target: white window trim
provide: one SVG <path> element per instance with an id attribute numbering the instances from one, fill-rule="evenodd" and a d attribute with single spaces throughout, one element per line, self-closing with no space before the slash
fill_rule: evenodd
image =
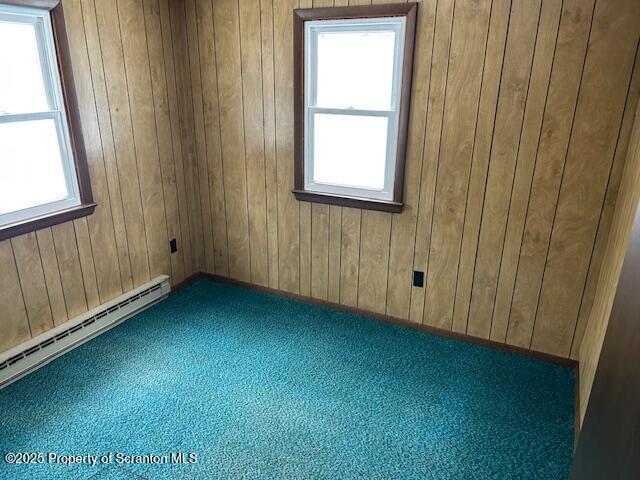
<path id="1" fill-rule="evenodd" d="M 324 193 L 335 195 L 389 201 L 393 200 L 396 169 L 401 90 L 406 22 L 406 16 L 395 16 L 395 17 L 305 21 L 304 27 L 304 56 L 305 60 L 304 111 L 304 187 L 306 191 Z M 368 110 L 344 108 L 329 108 L 316 106 L 317 92 L 317 56 L 316 39 L 319 32 L 387 31 L 392 30 L 396 33 L 391 105 L 390 110 Z M 385 166 L 384 186 L 380 190 L 322 183 L 313 181 L 314 151 L 313 118 L 315 113 L 324 113 L 359 116 L 380 116 L 388 118 L 388 133 Z"/>
<path id="2" fill-rule="evenodd" d="M 0 112 L 0 123 L 6 123 L 48 119 L 53 119 L 55 123 L 59 141 L 61 158 L 67 189 L 69 195 L 65 198 L 56 201 L 19 210 L 0 214 L 0 227 L 12 224 L 75 207 L 81 204 L 81 200 L 77 176 L 65 106 L 54 41 L 54 35 L 49 11 L 45 9 L 0 4 L 0 21 L 6 21 L 32 24 L 35 28 L 45 89 L 50 107 L 48 111 L 13 114 L 4 114 Z"/>

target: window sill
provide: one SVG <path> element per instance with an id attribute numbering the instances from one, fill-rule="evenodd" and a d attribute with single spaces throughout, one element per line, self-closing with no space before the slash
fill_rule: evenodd
<path id="1" fill-rule="evenodd" d="M 0 226 L 0 241 L 37 230 L 73 220 L 93 214 L 97 203 L 88 203 L 52 213 L 27 219 L 6 225 Z"/>
<path id="2" fill-rule="evenodd" d="M 403 203 L 383 200 L 368 199 L 357 197 L 353 197 L 316 192 L 294 189 L 293 192 L 297 200 L 311 202 L 357 208 L 396 213 L 400 213 L 403 207 Z"/>

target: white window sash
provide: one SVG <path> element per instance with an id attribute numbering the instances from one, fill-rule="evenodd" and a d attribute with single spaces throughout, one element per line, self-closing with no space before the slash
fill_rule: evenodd
<path id="1" fill-rule="evenodd" d="M 50 110 L 48 111 L 21 113 L 0 113 L 0 124 L 4 124 L 37 120 L 52 119 L 55 125 L 65 181 L 68 193 L 67 197 L 59 200 L 5 213 L 0 215 L 0 225 L 8 225 L 64 210 L 77 206 L 81 203 L 75 163 L 71 146 L 69 127 L 67 121 L 54 41 L 54 36 L 49 12 L 42 9 L 0 4 L 0 20 L 10 22 L 32 24 L 35 28 L 39 56 L 45 90 Z"/>
<path id="2" fill-rule="evenodd" d="M 313 155 L 315 144 L 315 138 L 314 134 L 309 134 L 305 146 L 305 189 L 338 195 L 352 196 L 383 199 L 391 199 L 393 195 L 393 184 L 395 169 L 395 156 L 396 142 L 394 138 L 390 138 L 396 129 L 397 111 L 391 111 L 329 108 L 323 107 L 307 107 L 306 126 L 310 132 L 314 132 L 314 122 L 315 114 L 320 113 L 336 115 L 371 117 L 384 117 L 388 119 L 387 130 L 387 148 L 385 166 L 384 185 L 382 189 L 373 189 L 354 186 L 333 184 L 314 181 L 314 168 Z"/>
<path id="3" fill-rule="evenodd" d="M 405 17 L 391 17 L 387 19 L 355 19 L 310 21 L 305 26 L 305 92 L 304 123 L 304 188 L 308 191 L 331 194 L 346 197 L 366 198 L 380 200 L 392 200 L 394 192 L 398 133 L 400 86 L 402 71 L 405 21 Z M 396 42 L 394 56 L 394 68 L 392 85 L 391 110 L 370 110 L 364 109 L 323 107 L 317 106 L 317 33 L 390 31 L 396 32 Z M 319 113 L 339 115 L 386 117 L 388 119 L 384 179 L 383 189 L 375 189 L 324 183 L 314 181 L 314 116 Z"/>

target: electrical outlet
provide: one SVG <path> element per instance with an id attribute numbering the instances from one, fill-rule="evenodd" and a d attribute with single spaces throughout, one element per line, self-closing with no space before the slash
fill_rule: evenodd
<path id="1" fill-rule="evenodd" d="M 414 271 L 413 274 L 413 286 L 419 287 L 423 287 L 424 285 L 424 272 L 420 271 Z"/>
<path id="2" fill-rule="evenodd" d="M 171 239 L 169 243 L 170 243 L 170 252 L 173 253 L 177 252 L 177 242 L 175 238 L 173 239 Z"/>

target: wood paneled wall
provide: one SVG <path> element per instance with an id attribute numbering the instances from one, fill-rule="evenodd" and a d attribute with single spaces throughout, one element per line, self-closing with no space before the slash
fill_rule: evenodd
<path id="1" fill-rule="evenodd" d="M 193 104 L 194 148 L 209 182 L 200 181 L 207 272 L 319 298 L 555 355 L 577 358 L 578 350 L 593 303 L 640 88 L 639 38 L 640 34 L 640 4 L 635 0 L 428 0 L 420 1 L 409 134 L 404 212 L 394 214 L 300 202 L 293 198 L 292 8 L 369 2 L 364 0 L 184 0 Z M 411 287 L 413 269 L 426 271 L 426 288 Z"/>
<path id="2" fill-rule="evenodd" d="M 184 16 L 181 3 L 168 0 L 64 0 L 63 5 L 94 196 L 99 205 L 92 216 L 0 242 L 0 351 L 8 349 L 163 273 L 170 274 L 175 282 L 203 268 L 202 220 L 195 205 L 201 202 L 196 182 L 200 178 L 191 144 L 184 140 L 188 132 L 183 116 L 191 101 L 191 93 L 181 88 L 185 81 L 184 59 L 188 57 Z M 176 254 L 169 254 L 169 238 L 176 238 L 180 249 Z"/>
<path id="3" fill-rule="evenodd" d="M 292 8 L 369 2 L 359 0 L 64 0 L 83 124 L 98 210 L 92 217 L 0 243 L 1 351 L 160 273 L 171 273 L 175 282 L 194 272 L 205 271 L 548 353 L 576 358 L 595 295 L 640 89 L 640 4 L 635 0 L 428 0 L 420 1 L 409 131 L 404 212 L 395 214 L 299 202 L 293 198 Z M 411 287 L 413 269 L 426 272 L 426 288 Z M 166 241 L 178 238 L 179 252 L 170 256 Z"/>
<path id="4" fill-rule="evenodd" d="M 633 133 L 621 182 L 618 198 L 612 220 L 610 232 L 604 255 L 603 265 L 601 269 L 592 308 L 580 350 L 580 417 L 581 423 L 584 418 L 609 320 L 620 275 L 636 213 L 640 200 L 640 108 L 638 108 L 633 129 Z"/>

